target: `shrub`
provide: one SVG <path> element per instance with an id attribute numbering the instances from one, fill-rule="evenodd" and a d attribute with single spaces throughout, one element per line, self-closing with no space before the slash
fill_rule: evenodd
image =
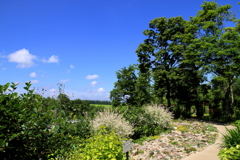
<path id="1" fill-rule="evenodd" d="M 240 158 L 240 145 L 236 145 L 235 147 L 225 148 L 221 150 L 220 151 L 218 155 L 221 160 L 239 160 Z"/>
<path id="2" fill-rule="evenodd" d="M 68 135 L 69 124 L 66 123 L 66 119 L 61 116 L 62 111 L 60 109 L 58 113 L 55 112 L 55 106 L 52 105 L 48 106 L 44 106 L 42 102 L 43 98 L 39 95 L 33 94 L 34 90 L 30 90 L 31 83 L 26 83 L 25 89 L 27 93 L 20 94 L 13 92 L 17 88 L 15 83 L 4 85 L 0 85 L 0 155 L 1 159 L 46 159 L 49 154 L 55 155 L 66 151 L 70 148 L 72 139 Z"/>
<path id="3" fill-rule="evenodd" d="M 79 149 L 74 152 L 70 157 L 71 160 L 77 160 L 82 159 L 86 160 L 99 159 L 105 159 L 120 160 L 124 159 L 124 157 L 122 151 L 122 141 L 121 141 L 119 136 L 113 131 L 108 131 L 102 127 L 99 128 L 102 128 L 98 130 L 100 130 L 97 134 L 90 138 L 85 140 L 85 143 L 79 146 Z"/>
<path id="4" fill-rule="evenodd" d="M 235 146 L 240 144 L 240 125 L 237 125 L 237 128 L 232 129 L 228 129 L 226 128 L 227 133 L 223 135 L 223 141 L 222 148 L 226 148 L 235 147 Z"/>
<path id="5" fill-rule="evenodd" d="M 112 112 L 109 110 L 104 110 L 103 112 L 99 112 L 93 120 L 92 123 L 92 127 L 93 131 L 97 132 L 100 126 L 105 126 L 107 131 L 109 131 L 114 130 L 118 136 L 119 135 L 121 137 L 128 137 L 133 134 L 133 128 L 129 122 L 125 120 L 125 119 L 122 114 Z"/>
<path id="6" fill-rule="evenodd" d="M 147 106 L 143 108 L 143 110 L 142 114 L 138 115 L 139 116 L 139 120 L 136 128 L 139 132 L 140 131 L 141 136 L 151 136 L 159 134 L 165 131 L 171 127 L 170 124 L 173 118 L 172 115 L 172 113 L 162 106 L 154 105 L 150 106 Z"/>
<path id="7" fill-rule="evenodd" d="M 83 138 L 83 139 L 89 136 L 90 134 L 90 129 L 89 125 L 90 121 L 89 118 L 80 117 L 82 118 L 75 121 L 77 122 L 75 122 L 67 121 L 71 124 L 68 125 L 70 126 L 69 131 L 72 137 L 73 136 L 77 136 Z"/>
<path id="8" fill-rule="evenodd" d="M 240 120 L 236 120 L 232 125 L 236 126 L 240 125 Z"/>
<path id="9" fill-rule="evenodd" d="M 134 134 L 130 137 L 134 139 L 140 139 L 138 138 L 143 137 L 145 136 L 144 131 L 144 126 L 148 124 L 145 123 L 145 121 L 140 121 L 140 117 L 141 118 L 143 114 L 144 116 L 144 111 L 142 107 L 138 107 L 130 106 L 132 107 L 123 106 L 119 108 L 118 108 L 121 113 L 122 113 L 124 117 L 134 128 Z"/>
<path id="10" fill-rule="evenodd" d="M 86 117 L 86 116 L 90 118 L 93 118 L 97 112 L 98 111 L 102 109 L 104 107 L 98 106 L 94 106 L 89 104 L 89 101 L 85 100 L 75 99 L 77 100 L 72 100 L 71 103 L 71 107 L 70 107 L 72 111 L 73 116 L 74 116 L 79 119 L 79 118 Z"/>
<path id="11" fill-rule="evenodd" d="M 166 131 L 169 127 L 173 117 L 172 118 L 172 113 L 170 112 L 165 108 L 161 106 L 154 105 L 152 106 L 140 107 L 136 107 L 132 106 L 125 109 L 125 111 L 122 111 L 124 116 L 134 127 L 134 135 L 130 138 L 137 139 L 147 136 L 153 136 Z"/>
<path id="12" fill-rule="evenodd" d="M 169 128 L 170 126 L 171 121 L 172 123 L 173 116 L 171 112 L 169 112 L 169 110 L 163 106 L 161 105 L 154 105 L 150 106 L 146 106 L 145 110 L 146 114 L 150 115 L 148 116 L 149 120 L 154 124 L 152 125 L 157 125 L 161 127 L 162 128 Z"/>

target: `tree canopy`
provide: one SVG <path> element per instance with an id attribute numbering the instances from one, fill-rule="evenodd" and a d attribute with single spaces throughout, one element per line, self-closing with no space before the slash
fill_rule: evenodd
<path id="1" fill-rule="evenodd" d="M 143 33 L 147 38 L 139 45 L 136 51 L 138 58 L 138 63 L 135 68 L 132 66 L 123 69 L 117 72 L 117 76 L 118 80 L 115 84 L 115 88 L 111 91 L 111 100 L 117 105 L 124 101 L 123 96 L 126 102 L 135 105 L 145 96 L 148 96 L 149 101 L 141 101 L 140 105 L 151 102 L 164 104 L 172 110 L 174 104 L 182 105 L 185 113 L 190 116 L 191 106 L 195 106 L 199 117 L 203 116 L 203 109 L 202 105 L 206 100 L 213 104 L 222 103 L 222 110 L 227 113 L 228 118 L 232 117 L 234 105 L 234 91 L 233 87 L 239 76 L 239 71 L 240 65 L 239 61 L 240 55 L 239 21 L 235 16 L 236 14 L 231 11 L 231 5 L 220 5 L 214 1 L 210 2 L 205 1 L 201 6 L 202 9 L 197 12 L 196 16 L 192 16 L 189 20 L 184 20 L 182 16 L 168 18 L 162 17 L 151 20 L 149 24 L 149 29 L 144 30 Z M 220 98 L 216 95 L 222 95 L 220 102 L 215 100 Z M 233 26 L 233 27 L 226 26 L 226 21 Z M 144 96 L 140 97 L 139 92 L 144 92 Z M 137 87 L 145 85 L 147 87 Z M 140 72 L 136 74 L 135 70 Z M 209 108 L 213 107 L 210 104 Z M 139 81 L 140 79 L 145 81 Z"/>

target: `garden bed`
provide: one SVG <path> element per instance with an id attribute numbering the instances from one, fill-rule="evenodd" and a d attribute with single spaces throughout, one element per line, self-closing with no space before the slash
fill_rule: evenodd
<path id="1" fill-rule="evenodd" d="M 140 160 L 148 160 L 155 159 L 160 160 L 181 159 L 195 152 L 203 150 L 205 147 L 210 145 L 214 143 L 218 135 L 217 130 L 214 126 L 208 124 L 203 122 L 191 121 L 181 121 L 177 120 L 172 125 L 173 129 L 170 133 L 162 134 L 158 136 L 150 137 L 149 140 L 144 141 L 143 144 L 134 143 L 132 150 L 130 154 L 131 159 Z"/>

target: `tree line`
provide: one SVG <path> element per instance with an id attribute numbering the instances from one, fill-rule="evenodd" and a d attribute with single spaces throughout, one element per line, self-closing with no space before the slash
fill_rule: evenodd
<path id="1" fill-rule="evenodd" d="M 103 100 L 86 100 L 90 103 L 88 104 L 98 104 L 107 105 L 111 105 L 111 101 Z"/>
<path id="2" fill-rule="evenodd" d="M 190 17 L 189 20 L 184 20 L 182 16 L 166 18 L 162 17 L 151 20 L 149 24 L 149 29 L 144 30 L 143 33 L 147 38 L 139 45 L 136 51 L 138 59 L 138 63 L 123 68 L 116 72 L 118 80 L 110 94 L 113 106 L 118 106 L 124 104 L 135 106 L 141 106 L 145 104 L 152 103 L 163 104 L 172 110 L 178 116 L 190 117 L 192 105 L 195 107 L 196 113 L 199 118 L 203 117 L 204 111 L 204 106 L 208 104 L 211 116 L 216 118 L 220 116 L 229 119 L 239 113 L 240 94 L 239 90 L 240 80 L 240 20 L 236 18 L 236 13 L 231 11 L 231 5 L 220 5 L 214 1 L 210 2 L 204 1 L 201 8 L 194 17 Z M 226 23 L 233 27 L 226 26 Z"/>

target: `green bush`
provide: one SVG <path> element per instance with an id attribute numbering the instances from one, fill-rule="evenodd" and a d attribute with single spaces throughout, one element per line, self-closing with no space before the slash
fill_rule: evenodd
<path id="1" fill-rule="evenodd" d="M 143 129 L 145 125 L 148 125 L 142 121 L 140 121 L 140 117 L 142 116 L 139 116 L 144 114 L 144 109 L 143 111 L 142 107 L 138 107 L 130 106 L 132 107 L 123 106 L 117 109 L 119 110 L 122 115 L 123 113 L 124 118 L 134 127 L 134 134 L 130 137 L 134 139 L 139 139 L 139 138 L 144 136 L 144 129 Z"/>
<path id="2" fill-rule="evenodd" d="M 227 133 L 223 135 L 223 143 L 221 147 L 224 148 L 226 148 L 235 147 L 235 146 L 240 144 L 240 125 L 237 125 L 237 127 L 233 129 L 228 129 L 226 128 Z"/>
<path id="3" fill-rule="evenodd" d="M 167 109 L 160 106 L 154 105 L 153 106 L 139 107 L 132 107 L 125 108 L 125 111 L 122 110 L 124 109 L 120 109 L 122 112 L 125 118 L 133 125 L 134 129 L 134 133 L 131 138 L 136 139 L 138 139 L 145 136 L 153 136 L 165 131 L 169 129 L 171 121 L 172 121 L 173 117 L 172 118 L 172 113 L 167 110 Z"/>
<path id="4" fill-rule="evenodd" d="M 236 120 L 233 124 L 232 122 L 232 125 L 236 126 L 240 125 L 240 120 Z"/>
<path id="5" fill-rule="evenodd" d="M 105 126 L 106 128 L 106 130 L 110 131 L 112 130 L 116 132 L 116 134 L 120 136 L 121 137 L 128 137 L 133 134 L 133 128 L 129 122 L 125 120 L 125 119 L 122 114 L 116 113 L 112 111 L 108 110 L 110 109 L 106 109 L 103 111 L 98 113 L 94 119 L 92 121 L 92 128 L 95 133 L 99 131 L 98 130 L 101 126 Z"/>
<path id="6" fill-rule="evenodd" d="M 225 148 L 221 150 L 220 151 L 218 155 L 221 160 L 239 160 L 240 158 L 240 145 L 236 145 L 235 147 Z"/>
<path id="7" fill-rule="evenodd" d="M 81 119 L 76 120 L 76 122 L 67 121 L 71 124 L 69 124 L 70 128 L 69 126 L 69 132 L 71 136 L 75 136 L 80 137 L 83 139 L 84 139 L 90 135 L 90 119 L 82 117 L 81 118 Z"/>
<path id="8" fill-rule="evenodd" d="M 65 115 L 61 109 L 56 112 L 56 106 L 52 105 L 46 106 L 42 103 L 43 99 L 40 95 L 34 94 L 34 90 L 30 90 L 31 83 L 26 83 L 25 89 L 26 93 L 18 95 L 18 93 L 14 92 L 18 85 L 8 83 L 5 85 L 0 85 L 0 155 L 1 159 L 47 159 L 48 155 L 51 154 L 54 156 L 58 154 L 63 154 L 68 151 L 71 147 L 72 143 L 72 139 L 69 135 L 70 124 L 67 123 L 65 118 L 60 115 Z"/>
<path id="9" fill-rule="evenodd" d="M 71 154 L 70 159 L 73 160 L 80 160 L 78 159 L 91 160 L 100 159 L 104 160 L 108 159 L 115 160 L 120 160 L 124 159 L 124 157 L 122 151 L 122 141 L 121 141 L 119 136 L 113 131 L 110 132 L 103 128 L 101 128 L 99 132 L 97 134 L 90 138 L 85 140 L 85 143 L 80 145 L 78 150 L 77 150 Z"/>
<path id="10" fill-rule="evenodd" d="M 98 111 L 102 109 L 104 107 L 94 106 L 89 104 L 89 101 L 85 100 L 75 99 L 77 100 L 72 100 L 71 103 L 70 107 L 72 115 L 73 116 L 74 116 L 79 119 L 80 118 L 88 116 L 86 117 L 90 118 L 93 118 L 97 112 Z"/>

